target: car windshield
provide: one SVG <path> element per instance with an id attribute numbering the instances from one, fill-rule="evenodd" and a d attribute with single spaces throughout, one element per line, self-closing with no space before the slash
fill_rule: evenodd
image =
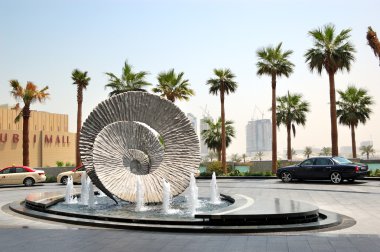
<path id="1" fill-rule="evenodd" d="M 333 160 L 339 164 L 347 164 L 352 163 L 351 161 L 345 158 L 341 157 L 333 157 Z"/>

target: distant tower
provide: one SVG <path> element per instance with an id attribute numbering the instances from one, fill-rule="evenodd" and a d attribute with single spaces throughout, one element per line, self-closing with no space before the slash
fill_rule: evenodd
<path id="1" fill-rule="evenodd" d="M 206 157 L 208 154 L 209 150 L 207 146 L 202 138 L 202 131 L 205 130 L 209 129 L 209 127 L 207 123 L 206 122 L 207 119 L 211 119 L 212 121 L 212 118 L 207 110 L 207 104 L 205 108 L 202 108 L 203 112 L 202 119 L 200 119 L 200 154 L 202 158 Z"/>
<path id="2" fill-rule="evenodd" d="M 272 134 L 271 127 L 271 120 L 269 119 L 263 119 L 259 120 L 253 120 L 249 121 L 246 127 L 246 151 L 247 155 L 252 156 L 256 153 L 262 151 L 271 151 Z"/>
<path id="3" fill-rule="evenodd" d="M 196 133 L 198 132 L 197 129 L 197 119 L 193 114 L 189 113 L 187 113 L 187 116 L 191 123 Z"/>

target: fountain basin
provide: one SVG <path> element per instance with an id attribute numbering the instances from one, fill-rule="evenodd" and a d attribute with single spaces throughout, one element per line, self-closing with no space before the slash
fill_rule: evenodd
<path id="1" fill-rule="evenodd" d="M 297 201 L 280 199 L 253 199 L 244 195 L 221 195 L 222 201 L 231 203 L 219 209 L 201 212 L 196 213 L 194 217 L 189 216 L 163 215 L 154 216 L 145 214 L 126 214 L 122 217 L 110 214 L 104 215 L 95 211 L 86 213 L 82 211 L 76 212 L 69 212 L 53 208 L 56 203 L 64 201 L 64 194 L 50 192 L 48 193 L 35 193 L 28 195 L 24 202 L 14 202 L 9 205 L 10 209 L 18 213 L 38 218 L 73 224 L 102 227 L 122 229 L 141 229 L 161 231 L 202 232 L 283 232 L 319 229 L 328 228 L 338 226 L 348 217 L 334 213 L 319 209 L 314 205 Z M 351 223 L 355 223 L 352 219 Z"/>

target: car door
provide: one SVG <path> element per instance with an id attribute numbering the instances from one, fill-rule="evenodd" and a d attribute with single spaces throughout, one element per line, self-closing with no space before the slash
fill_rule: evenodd
<path id="1" fill-rule="evenodd" d="M 313 179 L 328 179 L 330 175 L 331 170 L 333 163 L 330 158 L 316 158 L 312 170 L 312 175 Z"/>
<path id="2" fill-rule="evenodd" d="M 311 171 L 313 167 L 314 159 L 313 157 L 302 162 L 297 169 L 297 172 L 296 177 L 300 179 L 310 179 L 312 174 Z"/>
<path id="3" fill-rule="evenodd" d="M 77 169 L 75 171 L 72 176 L 73 176 L 73 182 L 78 183 L 82 182 L 81 181 L 81 178 L 83 174 L 85 171 L 84 166 L 82 166 Z"/>
<path id="4" fill-rule="evenodd" d="M 13 180 L 14 178 L 14 184 L 22 184 L 24 183 L 24 179 L 30 174 L 26 174 L 29 172 L 24 169 L 25 168 L 20 167 L 16 167 L 16 171 Z"/>
<path id="5" fill-rule="evenodd" d="M 9 173 L 10 175 L 10 168 L 5 168 L 7 169 L 3 169 L 0 173 L 0 184 L 3 185 L 10 184 L 9 180 L 10 178 Z"/>
<path id="6" fill-rule="evenodd" d="M 17 180 L 16 167 L 13 167 L 9 168 L 9 172 L 10 173 L 6 174 L 6 180 L 7 184 L 17 184 Z"/>

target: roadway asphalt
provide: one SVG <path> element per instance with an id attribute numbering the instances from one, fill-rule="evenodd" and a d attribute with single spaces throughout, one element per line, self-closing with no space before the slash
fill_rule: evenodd
<path id="1" fill-rule="evenodd" d="M 328 182 L 298 182 L 285 184 L 277 180 L 249 180 L 230 179 L 217 181 L 222 194 L 243 194 L 255 198 L 266 197 L 290 199 L 301 201 L 317 205 L 322 209 L 345 215 L 355 219 L 356 224 L 348 228 L 316 231 L 260 234 L 209 234 L 173 233 L 93 228 L 43 221 L 16 214 L 7 209 L 6 205 L 11 202 L 22 199 L 32 191 L 64 191 L 66 187 L 56 184 L 41 184 L 28 189 L 22 186 L 8 187 L 0 187 L 0 251 L 81 251 L 182 251 L 294 251 L 380 251 L 380 181 L 360 181 L 350 184 L 333 185 Z M 209 189 L 210 180 L 197 180 L 200 196 L 207 196 Z"/>

